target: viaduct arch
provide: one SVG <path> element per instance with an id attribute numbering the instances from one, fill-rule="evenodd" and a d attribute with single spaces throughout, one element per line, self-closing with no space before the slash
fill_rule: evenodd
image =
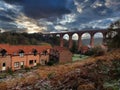
<path id="1" fill-rule="evenodd" d="M 75 33 L 76 34 L 78 35 L 78 49 L 79 51 L 82 45 L 82 36 L 85 32 L 86 33 L 90 34 L 90 46 L 93 47 L 94 47 L 94 35 L 97 33 L 102 33 L 103 37 L 103 43 L 105 40 L 106 36 L 108 32 L 108 30 L 106 29 L 103 29 L 99 30 L 91 30 L 77 31 L 66 32 L 52 33 L 47 33 L 42 35 L 51 35 L 55 36 L 59 35 L 60 39 L 60 46 L 63 47 L 64 47 L 63 37 L 66 33 L 69 37 L 69 49 L 71 49 L 73 44 L 71 43 L 73 42 L 72 37 Z"/>

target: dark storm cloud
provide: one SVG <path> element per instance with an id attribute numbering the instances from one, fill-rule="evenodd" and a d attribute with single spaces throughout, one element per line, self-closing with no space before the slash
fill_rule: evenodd
<path id="1" fill-rule="evenodd" d="M 44 29 L 40 29 L 43 31 L 48 30 L 49 32 L 51 31 L 69 30 L 74 30 L 74 28 L 77 28 L 79 30 L 89 29 L 103 28 L 107 28 L 111 22 L 118 20 L 120 17 L 120 0 L 4 0 L 5 2 L 2 0 L 0 0 L 0 22 L 2 23 L 4 21 L 9 23 L 4 23 L 4 25 L 1 25 L 0 28 L 3 26 L 2 28 L 6 26 L 10 26 L 10 28 L 15 27 L 12 29 L 16 28 L 17 29 L 18 27 L 18 30 L 23 28 L 28 29 L 29 29 L 28 32 L 31 31 L 31 32 L 37 30 L 39 31 L 39 27 L 40 28 L 44 27 Z M 33 28 L 36 27 L 37 27 L 38 25 L 38 29 Z M 8 5 L 6 4 L 7 1 Z M 32 27 L 33 29 L 30 28 Z"/>
<path id="2" fill-rule="evenodd" d="M 35 18 L 48 17 L 52 16 L 59 15 L 71 12 L 67 9 L 66 8 L 65 6 L 66 0 L 25 0 L 23 1 L 24 11 L 27 16 L 29 16 Z"/>
<path id="3" fill-rule="evenodd" d="M 1 15 L 0 14 L 0 19 L 1 21 L 5 21 L 9 22 L 13 21 L 13 20 L 5 16 Z"/>
<path id="4" fill-rule="evenodd" d="M 66 1 L 68 0 L 10 0 L 12 1 L 8 0 L 4 0 L 6 1 L 13 4 L 15 3 L 20 4 L 24 7 L 23 9 L 25 14 L 30 17 L 35 18 L 40 18 L 54 16 L 58 16 L 63 14 L 70 13 L 70 10 L 66 8 Z"/>

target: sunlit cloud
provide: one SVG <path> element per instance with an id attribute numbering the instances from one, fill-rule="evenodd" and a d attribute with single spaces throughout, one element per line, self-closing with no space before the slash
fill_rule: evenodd
<path id="1" fill-rule="evenodd" d="M 55 29 L 60 31 L 63 30 L 67 30 L 67 28 L 63 26 L 58 25 L 54 27 L 56 28 Z"/>
<path id="2" fill-rule="evenodd" d="M 23 14 L 20 15 L 20 16 L 16 18 L 15 22 L 16 22 L 18 28 L 23 29 L 24 29 L 28 32 L 30 33 L 41 32 L 47 29 L 46 27 L 38 26 L 36 21 L 33 19 L 27 17 Z"/>
<path id="3" fill-rule="evenodd" d="M 117 0 L 106 0 L 105 5 L 108 7 L 112 7 L 118 5 L 120 5 L 120 2 Z"/>
<path id="4" fill-rule="evenodd" d="M 101 29 L 99 28 L 104 29 L 105 29 L 109 27 L 112 22 L 114 22 L 119 19 L 119 17 L 115 17 L 113 18 L 109 18 L 97 20 L 91 21 L 87 23 L 81 24 L 80 27 L 82 29 L 88 28 L 97 29 L 95 28 Z"/>
<path id="5" fill-rule="evenodd" d="M 57 18 L 57 23 L 59 23 L 63 25 L 77 21 L 76 20 L 76 15 L 74 14 L 66 14 L 68 15 L 64 15 L 62 18 L 62 19 Z"/>
<path id="6" fill-rule="evenodd" d="M 95 2 L 90 6 L 94 8 L 95 8 L 103 6 L 103 4 L 101 2 L 97 1 Z"/>
<path id="7" fill-rule="evenodd" d="M 82 13 L 83 11 L 82 7 L 83 9 L 83 6 L 78 2 L 76 1 L 78 0 L 74 0 L 74 4 L 76 5 L 77 11 L 77 12 Z M 86 2 L 87 2 L 87 1 L 86 0 Z"/>

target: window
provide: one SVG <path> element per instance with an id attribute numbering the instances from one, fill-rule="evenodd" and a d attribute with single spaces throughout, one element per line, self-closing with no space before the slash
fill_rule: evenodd
<path id="1" fill-rule="evenodd" d="M 19 56 L 22 57 L 24 56 L 24 53 L 19 53 Z"/>
<path id="2" fill-rule="evenodd" d="M 6 63 L 3 63 L 3 67 L 7 66 L 6 65 Z"/>
<path id="3" fill-rule="evenodd" d="M 19 62 L 15 62 L 14 65 L 15 68 L 19 67 Z"/>
<path id="4" fill-rule="evenodd" d="M 33 64 L 33 60 L 30 60 L 29 63 L 30 65 Z"/>
<path id="5" fill-rule="evenodd" d="M 7 52 L 5 49 L 2 49 L 0 52 L 2 56 L 5 56 Z"/>
<path id="6" fill-rule="evenodd" d="M 24 66 L 24 61 L 22 61 L 21 64 L 21 68 L 25 67 Z"/>
<path id="7" fill-rule="evenodd" d="M 24 61 L 23 62 L 22 60 L 21 65 L 24 65 Z"/>
<path id="8" fill-rule="evenodd" d="M 32 49 L 34 50 L 32 51 L 35 57 L 37 54 L 37 50 L 36 49 Z"/>
<path id="9" fill-rule="evenodd" d="M 34 62 L 36 63 L 36 59 Z"/>
<path id="10" fill-rule="evenodd" d="M 42 54 L 46 56 L 48 52 L 46 51 L 48 50 L 45 50 L 41 53 L 44 53 Z"/>
<path id="11" fill-rule="evenodd" d="M 22 57 L 24 56 L 24 51 L 23 50 L 19 50 L 19 56 Z"/>
<path id="12" fill-rule="evenodd" d="M 45 65 L 45 60 L 42 59 L 41 62 L 42 65 Z"/>

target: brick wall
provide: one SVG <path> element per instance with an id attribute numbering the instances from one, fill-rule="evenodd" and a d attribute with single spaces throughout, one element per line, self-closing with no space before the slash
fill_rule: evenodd
<path id="1" fill-rule="evenodd" d="M 27 56 L 25 54 L 23 57 L 17 56 L 12 56 L 12 70 L 17 70 L 22 68 L 22 65 L 21 65 L 23 61 L 23 67 L 27 65 L 27 59 L 26 61 Z"/>
<path id="2" fill-rule="evenodd" d="M 41 55 L 40 56 L 40 63 L 41 65 L 45 65 L 45 63 L 49 61 L 49 54 L 45 55 L 43 54 Z"/>
<path id="3" fill-rule="evenodd" d="M 65 50 L 61 52 L 60 51 L 59 62 L 62 63 L 71 62 L 72 60 L 72 53 L 70 51 L 66 50 Z"/>
<path id="4" fill-rule="evenodd" d="M 11 56 L 7 55 L 9 56 L 0 56 L 0 71 L 3 71 L 8 69 L 6 68 L 11 68 Z"/>
<path id="5" fill-rule="evenodd" d="M 26 61 L 27 60 L 26 66 L 28 67 L 32 67 L 38 65 L 36 64 L 40 63 L 39 57 L 40 58 L 38 54 L 36 55 L 27 55 Z M 34 64 L 30 63 L 33 59 L 33 63 Z"/>

